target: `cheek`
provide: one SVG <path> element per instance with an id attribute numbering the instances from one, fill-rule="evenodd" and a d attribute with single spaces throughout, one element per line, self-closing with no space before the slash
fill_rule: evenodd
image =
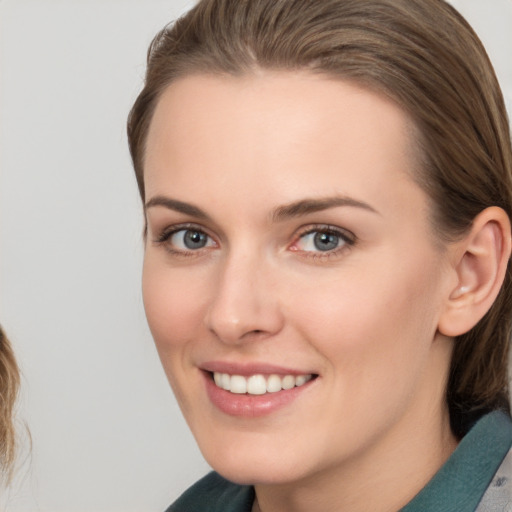
<path id="1" fill-rule="evenodd" d="M 144 263 L 142 285 L 144 304 L 147 320 L 161 358 L 165 353 L 171 353 L 181 348 L 193 339 L 197 328 L 202 325 L 201 316 L 204 300 L 205 292 L 202 279 L 193 278 L 183 271 L 170 268 L 157 262 L 150 256 L 146 256 Z"/>
<path id="2" fill-rule="evenodd" d="M 365 371 L 370 375 L 381 375 L 387 372 L 391 375 L 396 371 L 406 373 L 411 366 L 417 364 L 425 357 L 436 331 L 439 296 L 439 286 L 432 277 L 440 272 L 422 259 L 415 264 L 383 271 L 382 263 L 385 258 L 379 258 L 378 265 L 367 264 L 348 269 L 337 276 L 333 275 L 309 285 L 305 284 L 299 291 L 296 287 L 289 309 L 303 334 L 318 351 L 324 354 L 340 375 L 347 369 L 360 374 Z"/>
<path id="3" fill-rule="evenodd" d="M 346 436 L 356 443 L 364 425 L 390 425 L 411 405 L 411 397 L 416 396 L 428 371 L 430 349 L 435 332 L 435 312 L 428 303 L 429 296 L 428 283 L 423 290 L 424 295 L 417 292 L 418 282 L 410 276 L 394 274 L 383 277 L 357 275 L 353 272 L 354 280 L 348 277 L 330 285 L 312 287 L 301 294 L 308 300 L 296 301 L 290 308 L 295 310 L 294 318 L 303 335 L 326 362 L 325 381 L 332 394 L 330 402 L 335 405 L 331 413 L 337 418 L 333 422 L 331 416 L 327 419 L 334 424 L 342 423 L 350 410 L 352 428 L 346 427 Z"/>
<path id="4" fill-rule="evenodd" d="M 190 401 L 190 396 L 192 392 L 189 376 L 191 365 L 190 353 L 195 341 L 201 338 L 200 330 L 204 324 L 203 319 L 203 312 L 204 298 L 207 294 L 204 288 L 204 279 L 193 278 L 181 269 L 173 269 L 152 255 L 146 255 L 144 262 L 142 285 L 144 304 L 147 319 L 160 359 L 168 380 L 185 417 L 189 416 L 194 409 L 193 405 Z"/>

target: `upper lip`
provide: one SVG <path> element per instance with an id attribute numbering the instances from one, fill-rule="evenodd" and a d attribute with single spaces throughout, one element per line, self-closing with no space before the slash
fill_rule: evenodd
<path id="1" fill-rule="evenodd" d="M 232 375 L 250 376 L 257 374 L 269 375 L 273 374 L 284 375 L 307 375 L 314 374 L 314 372 L 300 370 L 268 363 L 260 362 L 241 363 L 222 361 L 209 361 L 200 365 L 200 368 L 205 371 L 211 372 L 226 373 Z"/>

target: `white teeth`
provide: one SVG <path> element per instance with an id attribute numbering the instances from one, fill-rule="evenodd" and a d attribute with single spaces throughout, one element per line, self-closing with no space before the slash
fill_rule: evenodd
<path id="1" fill-rule="evenodd" d="M 253 375 L 247 379 L 247 393 L 254 395 L 261 395 L 266 393 L 266 381 L 263 375 Z"/>
<path id="2" fill-rule="evenodd" d="M 295 385 L 296 378 L 294 376 L 290 375 L 286 375 L 282 380 L 282 388 L 286 390 L 291 389 L 296 386 Z"/>
<path id="3" fill-rule="evenodd" d="M 281 378 L 277 375 L 270 375 L 267 380 L 267 391 L 271 393 L 281 391 L 282 387 Z"/>
<path id="4" fill-rule="evenodd" d="M 230 386 L 230 391 L 233 393 L 241 394 L 245 394 L 247 391 L 247 379 L 242 376 L 237 375 L 233 375 L 232 377 L 231 375 Z"/>
<path id="5" fill-rule="evenodd" d="M 225 373 L 214 372 L 213 375 L 215 384 L 219 387 L 227 391 L 238 394 L 243 394 L 247 393 L 253 395 L 261 395 L 267 393 L 274 393 L 283 390 L 288 390 L 303 385 L 312 379 L 312 375 L 308 374 L 295 376 L 289 375 L 280 376 L 275 373 L 266 377 L 260 374 L 253 375 L 247 378 L 239 375 L 232 375 Z"/>
<path id="6" fill-rule="evenodd" d="M 296 386 L 300 386 L 304 384 L 309 380 L 307 375 L 301 375 L 296 377 L 295 384 Z"/>
<path id="7" fill-rule="evenodd" d="M 230 382 L 231 380 L 229 375 L 227 374 L 221 374 L 221 385 L 219 386 L 228 391 L 230 390 Z"/>

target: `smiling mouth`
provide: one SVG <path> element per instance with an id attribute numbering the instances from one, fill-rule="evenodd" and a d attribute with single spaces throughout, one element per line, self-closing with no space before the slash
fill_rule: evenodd
<path id="1" fill-rule="evenodd" d="M 217 372 L 212 372 L 213 379 L 217 387 L 234 394 L 263 395 L 269 393 L 275 393 L 280 391 L 287 390 L 302 386 L 316 377 L 314 374 L 292 375 L 280 375 L 274 374 L 268 375 L 258 374 L 252 375 L 247 377 L 240 375 Z"/>

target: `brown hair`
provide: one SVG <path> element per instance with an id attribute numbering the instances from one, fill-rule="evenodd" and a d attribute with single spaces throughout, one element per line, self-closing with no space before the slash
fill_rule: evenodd
<path id="1" fill-rule="evenodd" d="M 4 476 L 4 483 L 9 481 L 12 471 L 15 455 L 15 434 L 13 418 L 14 414 L 14 407 L 18 393 L 20 379 L 18 367 L 10 343 L 0 326 L 0 469 Z"/>
<path id="2" fill-rule="evenodd" d="M 434 228 L 442 240 L 452 240 L 466 232 L 479 212 L 491 205 L 500 206 L 512 219 L 512 154 L 509 127 L 504 101 L 491 64 L 481 43 L 469 25 L 452 7 L 442 0 L 203 0 L 183 17 L 157 34 L 149 48 L 145 84 L 130 113 L 128 123 L 129 144 L 141 197 L 144 201 L 143 170 L 146 138 L 153 113 L 162 92 L 172 81 L 192 73 L 249 74 L 257 68 L 287 70 L 304 69 L 360 84 L 389 96 L 411 116 L 419 133 L 417 140 L 421 155 L 421 167 L 414 177 L 432 199 Z M 461 432 L 460 413 L 501 407 L 509 411 L 507 364 L 512 315 L 512 296 L 511 275 L 508 269 L 503 288 L 492 308 L 476 327 L 456 340 L 448 389 L 448 398 L 454 431 Z"/>

